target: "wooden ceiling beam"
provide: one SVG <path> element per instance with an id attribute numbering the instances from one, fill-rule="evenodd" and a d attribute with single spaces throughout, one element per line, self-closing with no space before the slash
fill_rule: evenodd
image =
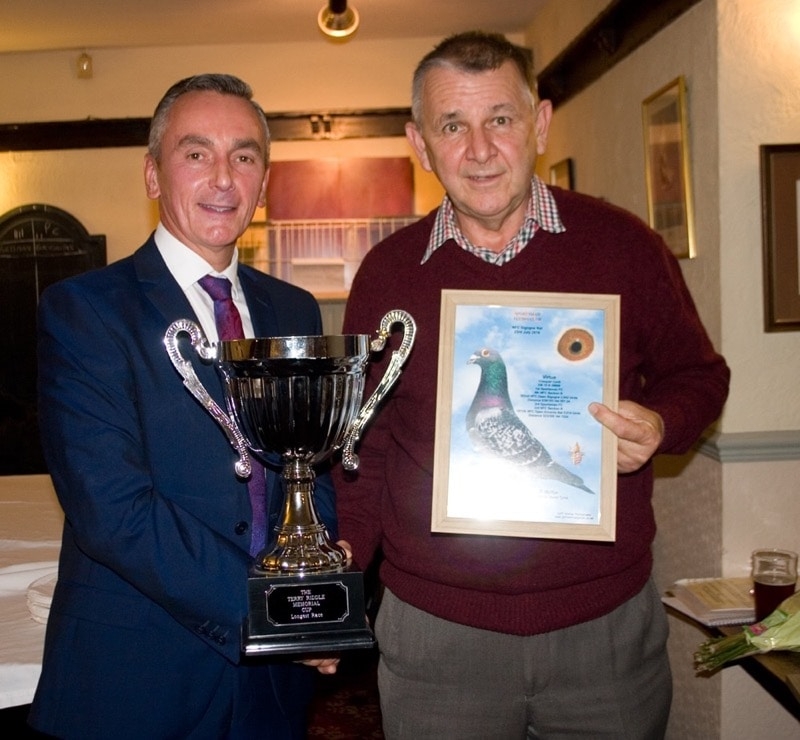
<path id="1" fill-rule="evenodd" d="M 613 0 L 602 13 L 549 64 L 538 74 L 538 89 L 540 98 L 550 100 L 555 108 L 563 104 L 595 81 L 699 1 L 695 0 Z"/>
<path id="2" fill-rule="evenodd" d="M 150 118 L 125 118 L 121 119 L 89 119 L 74 121 L 66 121 L 0 124 L 0 151 L 30 151 L 142 146 L 147 146 Z M 272 141 L 331 140 L 354 138 L 405 136 L 404 125 L 412 116 L 409 108 L 393 108 L 358 111 L 337 111 L 267 114 Z"/>

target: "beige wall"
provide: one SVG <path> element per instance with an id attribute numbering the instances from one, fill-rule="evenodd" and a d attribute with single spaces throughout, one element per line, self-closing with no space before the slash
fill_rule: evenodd
<path id="1" fill-rule="evenodd" d="M 747 574 L 750 550 L 762 544 L 800 549 L 800 502 L 796 482 L 800 474 L 800 394 L 796 388 L 800 359 L 800 332 L 769 334 L 763 332 L 760 192 L 758 148 L 759 144 L 800 142 L 800 7 L 791 0 L 703 0 L 588 88 L 555 112 L 548 151 L 538 169 L 545 178 L 551 164 L 569 156 L 574 159 L 577 189 L 610 200 L 646 218 L 641 100 L 679 75 L 686 77 L 698 257 L 680 264 L 711 337 L 726 357 L 733 371 L 732 392 L 716 436 L 703 454 L 659 460 L 655 502 L 660 531 L 655 545 L 656 579 L 663 589 L 680 576 Z M 673 620 L 670 653 L 674 668 L 676 696 L 668 735 L 673 738 L 797 738 L 797 722 L 738 668 L 729 668 L 713 679 L 695 678 L 691 665 L 693 651 L 704 637 L 694 626 Z M 603 3 L 563 3 L 553 0 L 530 29 L 527 37 L 540 68 L 558 51 L 550 29 L 581 27 L 574 17 L 584 12 L 583 26 L 596 16 Z"/>
<path id="2" fill-rule="evenodd" d="M 738 367 L 723 427 L 725 431 L 787 430 L 800 428 L 800 394 L 797 383 L 800 364 L 800 332 L 763 333 L 760 192 L 758 145 L 800 142 L 800 7 L 795 0 L 718 0 L 719 138 L 719 175 L 721 244 L 725 257 L 722 263 L 723 347 Z"/>
<path id="3" fill-rule="evenodd" d="M 718 347 L 720 342 L 719 233 L 718 219 L 716 125 L 716 72 L 714 15 L 712 8 L 695 7 L 671 26 L 604 75 L 598 82 L 555 111 L 548 149 L 538 168 L 540 175 L 546 178 L 550 165 L 567 157 L 573 158 L 577 190 L 606 199 L 631 211 L 642 218 L 647 219 L 641 101 L 681 74 L 686 77 L 691 114 L 690 147 L 692 154 L 692 173 L 695 189 L 697 258 L 682 261 L 682 268 L 706 327 Z"/>
<path id="4" fill-rule="evenodd" d="M 288 112 L 308 109 L 375 108 L 409 105 L 410 72 L 415 61 L 431 48 L 437 39 L 423 38 L 399 42 L 374 42 L 355 40 L 348 44 L 310 43 L 259 45 L 164 47 L 93 50 L 94 76 L 91 80 L 77 80 L 73 68 L 76 52 L 21 53 L 0 55 L 5 94 L 0 101 L 0 121 L 52 120 L 55 114 L 61 119 L 78 119 L 88 116 L 104 118 L 150 115 L 158 99 L 170 84 L 182 77 L 201 72 L 225 72 L 238 75 L 252 84 L 256 96 L 267 110 Z"/>

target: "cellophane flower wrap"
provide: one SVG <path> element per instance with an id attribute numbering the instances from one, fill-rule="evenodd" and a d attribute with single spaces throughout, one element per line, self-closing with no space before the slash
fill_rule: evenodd
<path id="1" fill-rule="evenodd" d="M 752 655 L 777 650 L 800 651 L 800 590 L 786 600 L 771 614 L 762 621 L 745 627 L 738 634 L 711 639 L 701 644 L 694 656 L 696 672 L 712 671 L 728 663 Z"/>

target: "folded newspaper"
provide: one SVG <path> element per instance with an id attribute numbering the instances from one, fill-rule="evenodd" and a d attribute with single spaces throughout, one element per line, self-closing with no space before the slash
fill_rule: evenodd
<path id="1" fill-rule="evenodd" d="M 752 580 L 748 577 L 736 577 L 734 578 L 704 578 L 682 579 L 675 582 L 668 593 L 662 597 L 663 603 L 707 626 L 716 626 L 753 623 L 755 616 L 754 603 L 752 593 Z"/>

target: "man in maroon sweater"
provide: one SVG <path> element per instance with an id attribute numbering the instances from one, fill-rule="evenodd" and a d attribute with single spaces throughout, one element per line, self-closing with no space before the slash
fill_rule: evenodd
<path id="1" fill-rule="evenodd" d="M 728 392 L 729 370 L 708 339 L 675 259 L 658 236 L 634 216 L 599 200 L 546 185 L 532 174 L 537 154 L 543 153 L 552 112 L 548 101 L 535 101 L 529 55 L 499 36 L 471 32 L 445 40 L 418 65 L 413 84 L 413 120 L 406 133 L 424 168 L 435 173 L 448 192 L 441 207 L 415 224 L 389 237 L 367 255 L 354 281 L 346 313 L 345 332 L 371 333 L 386 310 L 405 308 L 418 322 L 417 339 L 400 381 L 363 436 L 357 473 L 337 472 L 340 531 L 362 568 L 382 551 L 381 580 L 387 586 L 375 627 L 381 651 L 379 678 L 385 731 L 388 738 L 547 738 L 578 734 L 593 738 L 654 738 L 664 736 L 671 696 L 671 679 L 665 648 L 668 625 L 650 576 L 655 525 L 651 503 L 654 453 L 685 453 L 720 413 Z M 613 294 L 621 296 L 620 399 L 617 412 L 593 402 L 590 414 L 618 437 L 617 535 L 614 543 L 431 533 L 431 512 L 441 289 Z M 382 375 L 389 351 L 369 368 L 369 391 Z M 493 490 L 486 490 L 486 511 L 491 514 Z"/>

